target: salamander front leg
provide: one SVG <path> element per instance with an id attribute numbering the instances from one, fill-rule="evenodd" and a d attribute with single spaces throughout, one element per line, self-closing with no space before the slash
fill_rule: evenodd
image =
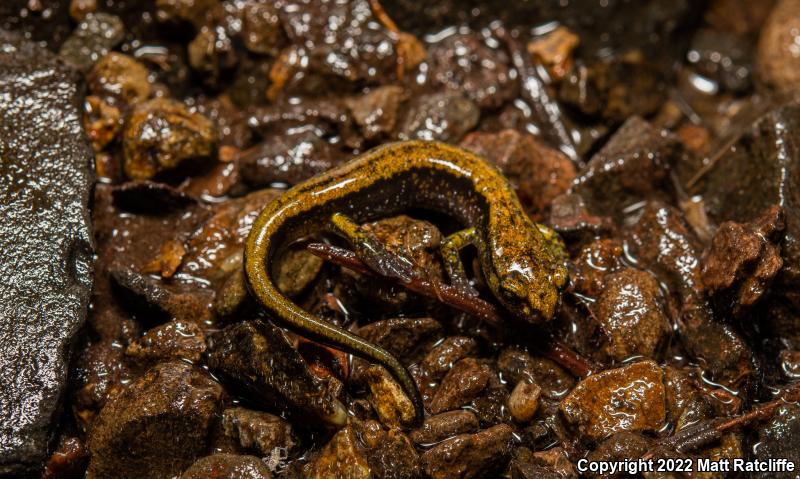
<path id="1" fill-rule="evenodd" d="M 442 242 L 440 247 L 440 251 L 446 269 L 452 285 L 464 292 L 470 296 L 478 296 L 479 293 L 473 288 L 468 279 L 460 255 L 460 250 L 469 245 L 482 246 L 480 243 L 481 239 L 475 227 L 470 227 L 447 236 Z"/>
<path id="2" fill-rule="evenodd" d="M 407 259 L 388 251 L 385 246 L 375 235 L 358 225 L 352 218 L 340 213 L 334 213 L 331 218 L 331 222 L 334 232 L 346 239 L 350 242 L 357 256 L 373 270 L 382 276 L 397 278 L 404 282 L 408 282 L 414 277 L 413 264 Z"/>

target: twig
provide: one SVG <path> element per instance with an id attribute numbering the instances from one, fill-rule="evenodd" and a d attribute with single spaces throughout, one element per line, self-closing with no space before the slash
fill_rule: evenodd
<path id="1" fill-rule="evenodd" d="M 464 293 L 457 288 L 437 280 L 429 278 L 424 278 L 420 275 L 415 275 L 407 282 L 403 282 L 395 278 L 391 278 L 409 290 L 444 303 L 459 310 L 466 312 L 480 319 L 497 328 L 502 328 L 504 324 L 503 318 L 499 310 L 492 304 L 479 298 Z M 561 341 L 552 339 L 538 347 L 541 353 L 569 371 L 576 376 L 584 378 L 601 368 L 577 353 Z M 375 277 L 380 276 L 359 259 L 354 251 L 323 243 L 312 243 L 307 246 L 308 251 L 322 259 L 362 274 Z"/>

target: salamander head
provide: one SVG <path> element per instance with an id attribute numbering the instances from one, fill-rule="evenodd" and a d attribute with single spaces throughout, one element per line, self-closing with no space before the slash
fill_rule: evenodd
<path id="1" fill-rule="evenodd" d="M 519 318 L 529 322 L 549 321 L 554 315 L 560 300 L 560 295 L 568 283 L 568 275 L 563 248 L 559 240 L 555 242 L 538 234 L 532 234 L 529 240 L 510 249 L 506 248 L 493 256 L 495 281 L 491 281 L 495 295 L 507 310 Z"/>

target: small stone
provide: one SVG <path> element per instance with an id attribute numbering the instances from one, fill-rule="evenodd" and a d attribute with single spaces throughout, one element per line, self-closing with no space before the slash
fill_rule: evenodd
<path id="1" fill-rule="evenodd" d="M 122 128 L 121 113 L 118 108 L 109 104 L 99 97 L 93 95 L 87 97 L 84 104 L 83 126 L 95 152 L 101 152 L 106 146 L 112 142 Z"/>
<path id="2" fill-rule="evenodd" d="M 576 178 L 572 187 L 572 192 L 580 194 L 585 200 L 592 213 L 622 219 L 627 208 L 633 204 L 652 197 L 669 200 L 671 188 L 669 181 L 670 165 L 676 162 L 682 153 L 680 142 L 668 132 L 655 128 L 640 117 L 630 117 L 619 129 L 600 151 L 595 154 Z"/>
<path id="3" fill-rule="evenodd" d="M 82 22 L 85 18 L 87 14 L 96 12 L 97 8 L 97 0 L 70 0 L 69 13 L 73 21 L 78 22 Z"/>
<path id="4" fill-rule="evenodd" d="M 542 395 L 548 398 L 558 400 L 568 391 L 573 388 L 574 380 L 572 376 L 551 360 L 539 357 L 534 357 L 518 348 L 510 347 L 503 350 L 498 357 L 498 367 L 503 376 L 510 384 L 515 385 L 524 381 L 540 386 Z"/>
<path id="5" fill-rule="evenodd" d="M 222 75 L 236 66 L 239 60 L 233 41 L 223 26 L 212 24 L 202 26 L 196 36 L 187 46 L 189 65 L 200 74 L 203 82 L 213 87 L 217 86 Z"/>
<path id="6" fill-rule="evenodd" d="M 242 447 L 255 453 L 262 457 L 270 456 L 273 450 L 277 448 L 281 449 L 283 453 L 288 453 L 295 444 L 290 423 L 279 417 L 263 412 L 237 407 L 224 410 L 222 416 L 222 424 L 225 435 L 239 442 Z"/>
<path id="7" fill-rule="evenodd" d="M 420 356 L 428 344 L 434 343 L 440 338 L 443 331 L 442 325 L 437 321 L 431 318 L 393 318 L 374 322 L 359 328 L 358 334 L 369 341 L 380 346 L 408 365 Z"/>
<path id="8" fill-rule="evenodd" d="M 156 0 L 156 18 L 162 22 L 176 23 L 187 22 L 192 24 L 197 30 L 209 22 L 211 14 L 220 3 L 219 0 Z"/>
<path id="9" fill-rule="evenodd" d="M 150 330 L 140 338 L 130 344 L 126 350 L 126 355 L 141 361 L 152 363 L 176 359 L 185 359 L 195 363 L 200 361 L 202 355 L 206 349 L 205 335 L 197 324 L 189 321 L 174 320 Z"/>
<path id="10" fill-rule="evenodd" d="M 370 390 L 369 401 L 382 423 L 388 426 L 410 425 L 415 419 L 415 411 L 414 406 L 410 399 L 405 395 L 400 387 L 383 367 L 372 365 L 367 368 L 363 376 Z"/>
<path id="11" fill-rule="evenodd" d="M 569 423 L 576 427 L 583 436 L 595 440 L 601 439 L 619 431 L 657 431 L 663 426 L 665 419 L 665 392 L 663 382 L 663 372 L 654 361 L 642 361 L 614 369 L 604 371 L 590 376 L 578 383 L 561 403 L 560 410 Z"/>
<path id="12" fill-rule="evenodd" d="M 671 328 L 664 309 L 664 298 L 657 280 L 650 272 L 626 268 L 618 272 L 610 274 L 606 277 L 603 291 L 596 305 L 597 317 L 608 340 L 605 349 L 610 356 L 620 361 L 636 355 L 652 358 L 671 332 Z"/>
<path id="13" fill-rule="evenodd" d="M 528 449 L 524 447 L 520 447 L 514 451 L 514 457 L 511 463 L 511 479 L 578 479 L 578 475 L 572 462 L 562 447 L 556 447 L 543 451 L 533 453 Z"/>
<path id="14" fill-rule="evenodd" d="M 203 370 L 182 362 L 171 362 L 158 365 L 109 400 L 98 416 L 89 432 L 87 441 L 91 456 L 87 474 L 88 479 L 111 477 L 126 478 L 159 477 L 173 477 L 190 465 L 206 446 L 209 427 L 220 406 L 223 389 Z"/>
<path id="15" fill-rule="evenodd" d="M 59 54 L 67 63 L 79 70 L 85 72 L 95 63 L 123 40 L 125 33 L 124 25 L 119 17 L 105 13 L 87 13 L 83 20 L 61 46 Z"/>
<path id="16" fill-rule="evenodd" d="M 266 140 L 242 152 L 240 158 L 241 172 L 243 180 L 252 187 L 265 187 L 275 183 L 296 184 L 333 167 L 339 161 L 339 157 L 334 148 L 324 139 L 315 132 L 306 129 L 295 132 L 288 132 L 284 134 L 272 136 Z"/>
<path id="17" fill-rule="evenodd" d="M 582 196 L 578 194 L 569 193 L 555 197 L 550 206 L 550 217 L 547 224 L 566 240 L 589 241 L 601 234 L 609 232 L 614 228 L 610 217 L 594 215 L 590 213 Z"/>
<path id="18" fill-rule="evenodd" d="M 449 336 L 431 349 L 421 362 L 420 369 L 430 378 L 434 380 L 440 380 L 452 367 L 458 361 L 477 352 L 478 344 L 476 340 L 472 338 L 463 336 Z"/>
<path id="19" fill-rule="evenodd" d="M 181 475 L 179 479 L 272 479 L 273 476 L 267 466 L 260 458 L 253 456 L 220 453 L 207 456 L 198 460 Z"/>
<path id="20" fill-rule="evenodd" d="M 359 126 L 364 137 L 369 140 L 375 139 L 392 133 L 396 127 L 400 104 L 406 100 L 406 92 L 402 87 L 391 85 L 376 88 L 363 95 L 347 99 L 346 104 L 349 108 L 355 122 Z"/>
<path id="21" fill-rule="evenodd" d="M 254 53 L 277 56 L 283 41 L 283 32 L 278 13 L 278 7 L 271 3 L 264 3 L 257 1 L 247 1 L 243 9 L 242 37 L 245 48 Z"/>
<path id="22" fill-rule="evenodd" d="M 528 43 L 527 50 L 535 59 L 539 63 L 544 65 L 553 80 L 557 82 L 564 78 L 571 68 L 573 63 L 572 54 L 580 42 L 580 38 L 567 28 L 562 25 L 557 28 L 549 32 L 542 37 L 538 37 Z"/>
<path id="23" fill-rule="evenodd" d="M 436 93 L 427 95 L 420 95 L 413 98 L 407 108 L 407 113 L 399 128 L 398 137 L 403 140 L 409 140 L 414 139 L 455 143 L 476 126 L 480 116 L 480 111 L 476 104 L 458 94 L 452 93 Z"/>
<path id="24" fill-rule="evenodd" d="M 520 423 L 524 423 L 530 421 L 535 415 L 539 407 L 539 398 L 541 394 L 541 389 L 537 384 L 526 381 L 521 381 L 514 387 L 508 400 L 508 408 L 513 418 Z"/>
<path id="25" fill-rule="evenodd" d="M 283 409 L 288 408 L 291 412 L 308 415 L 334 425 L 343 425 L 346 419 L 346 412 L 343 406 L 333 395 L 334 391 L 329 390 L 330 384 L 317 378 L 280 329 L 268 322 L 255 320 L 239 323 L 226 327 L 212 345 L 208 357 L 208 364 L 212 371 L 242 387 L 260 403 Z"/>
<path id="26" fill-rule="evenodd" d="M 488 366 L 471 358 L 466 358 L 457 362 L 444 378 L 434 394 L 430 406 L 431 413 L 435 414 L 459 408 L 478 396 L 488 384 L 491 372 Z"/>
<path id="27" fill-rule="evenodd" d="M 796 404 L 788 404 L 780 407 L 768 422 L 759 428 L 758 441 L 759 446 L 755 455 L 758 460 L 765 461 L 774 458 L 783 458 L 795 464 L 800 464 L 800 407 Z M 796 478 L 797 470 L 793 472 L 771 473 L 770 476 L 779 479 L 787 479 Z"/>
<path id="28" fill-rule="evenodd" d="M 141 63 L 132 57 L 121 53 L 111 52 L 100 59 L 92 68 L 87 77 L 88 88 L 92 94 L 120 107 L 136 105 L 149 98 L 152 92 L 152 88 L 149 78 L 149 70 Z"/>
<path id="29" fill-rule="evenodd" d="M 636 461 L 645 454 L 650 446 L 650 441 L 643 436 L 632 432 L 622 431 L 614 434 L 600 443 L 597 447 L 586 456 L 586 459 L 591 462 L 597 462 L 601 461 L 614 462 L 627 460 Z M 608 477 L 595 474 L 590 474 L 590 477 Z"/>
<path id="30" fill-rule="evenodd" d="M 764 294 L 784 264 L 780 252 L 780 234 L 785 227 L 784 212 L 780 206 L 774 205 L 752 223 L 742 224 L 734 222 L 725 222 L 719 226 L 703 259 L 702 277 L 704 286 L 709 294 L 719 299 L 720 309 L 730 309 L 734 315 L 740 315 L 756 302 Z"/>
<path id="31" fill-rule="evenodd" d="M 213 123 L 201 114 L 190 112 L 184 104 L 173 100 L 155 99 L 137 105 L 126 122 L 123 133 L 124 171 L 129 178 L 136 180 L 146 180 L 165 170 L 173 169 L 186 160 L 211 157 L 216 143 L 216 133 Z"/>
<path id="32" fill-rule="evenodd" d="M 457 436 L 438 444 L 424 453 L 421 458 L 423 470 L 432 479 L 467 479 L 489 477 L 495 477 L 507 464 L 509 459 L 511 442 L 513 437 L 513 430 L 508 424 L 500 424 L 475 434 L 465 434 Z"/>
<path id="33" fill-rule="evenodd" d="M 82 442 L 76 437 L 68 437 L 61 440 L 56 450 L 47 462 L 43 473 L 40 479 L 63 479 L 78 478 L 84 475 L 88 459 L 88 452 Z"/>
<path id="34" fill-rule="evenodd" d="M 496 108 L 515 96 L 518 89 L 518 83 L 512 74 L 509 58 L 503 49 L 491 48 L 474 32 L 462 33 L 458 32 L 434 43 L 428 49 L 430 68 L 430 77 L 447 91 L 464 96 L 473 101 L 481 108 Z"/>
<path id="35" fill-rule="evenodd" d="M 336 433 L 333 437 L 322 449 L 319 455 L 313 464 L 310 473 L 305 477 L 312 479 L 345 478 L 352 479 L 370 479 L 371 475 L 368 461 L 360 449 L 352 427 L 348 426 Z"/>
<path id="36" fill-rule="evenodd" d="M 419 477 L 419 457 L 413 445 L 407 436 L 399 428 L 391 428 L 387 430 L 375 421 L 366 421 L 358 430 L 358 434 L 366 449 L 365 453 L 372 477 L 387 479 L 415 479 Z"/>
<path id="37" fill-rule="evenodd" d="M 624 253 L 624 245 L 617 239 L 610 239 L 604 238 L 595 240 L 581 249 L 576 258 L 572 260 L 570 271 L 570 287 L 576 292 L 592 298 L 597 298 L 603 295 L 606 278 L 609 274 L 618 270 L 622 267 L 622 260 Z"/>
<path id="38" fill-rule="evenodd" d="M 759 37 L 757 55 L 757 65 L 760 78 L 769 86 L 781 93 L 792 94 L 800 93 L 800 0 L 779 0 L 769 15 L 763 26 Z"/>
<path id="39" fill-rule="evenodd" d="M 413 442 L 421 446 L 436 444 L 447 438 L 460 434 L 477 432 L 479 428 L 479 422 L 475 414 L 467 410 L 455 410 L 428 417 L 419 428 L 411 432 L 410 437 Z"/>

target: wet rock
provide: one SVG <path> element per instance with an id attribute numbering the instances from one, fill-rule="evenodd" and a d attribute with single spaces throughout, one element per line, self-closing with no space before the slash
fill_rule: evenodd
<path id="1" fill-rule="evenodd" d="M 782 350 L 779 354 L 779 361 L 780 367 L 784 375 L 789 378 L 794 379 L 800 378 L 800 351 L 794 350 Z"/>
<path id="2" fill-rule="evenodd" d="M 187 49 L 189 65 L 198 73 L 203 83 L 213 88 L 219 85 L 222 75 L 229 71 L 236 66 L 239 60 L 238 55 L 234 47 L 233 41 L 224 26 L 212 23 L 201 27 L 194 39 L 188 44 Z"/>
<path id="3" fill-rule="evenodd" d="M 123 40 L 125 34 L 124 23 L 116 16 L 105 13 L 87 13 L 83 20 L 61 46 L 59 56 L 72 66 L 81 71 L 87 71 L 94 63 L 105 55 Z"/>
<path id="4" fill-rule="evenodd" d="M 588 241 L 600 234 L 612 231 L 613 223 L 609 217 L 592 215 L 588 210 L 582 195 L 570 193 L 555 197 L 550 207 L 550 217 L 547 224 L 566 239 L 580 241 Z"/>
<path id="5" fill-rule="evenodd" d="M 332 87 L 339 87 L 338 91 L 355 85 L 389 83 L 392 78 L 402 77 L 404 72 L 415 67 L 424 57 L 424 51 L 415 38 L 387 25 L 383 18 L 377 17 L 366 0 L 341 3 L 322 2 L 310 4 L 297 0 L 285 1 L 279 12 L 279 16 L 290 45 L 281 52 L 271 72 L 272 84 L 267 97 L 274 99 L 281 95 L 301 93 L 321 93 Z"/>
<path id="6" fill-rule="evenodd" d="M 253 456 L 240 455 L 220 453 L 205 457 L 197 461 L 188 468 L 180 477 L 180 479 L 205 479 L 209 478 L 220 479 L 272 479 L 273 476 L 268 468 L 260 458 Z"/>
<path id="7" fill-rule="evenodd" d="M 95 64 L 87 75 L 88 88 L 91 93 L 118 107 L 122 107 L 135 105 L 149 98 L 152 92 L 148 69 L 136 59 L 122 53 L 112 52 L 103 57 Z"/>
<path id="8" fill-rule="evenodd" d="M 722 309 L 729 308 L 734 315 L 738 315 L 751 306 L 764 294 L 783 265 L 778 238 L 785 226 L 783 209 L 779 205 L 774 205 L 753 222 L 744 225 L 734 222 L 725 222 L 719 226 L 703 259 L 702 278 L 704 287 L 709 294 L 718 298 Z"/>
<path id="9" fill-rule="evenodd" d="M 566 76 L 571 69 L 573 63 L 572 54 L 573 50 L 577 47 L 580 42 L 580 38 L 564 26 L 560 26 L 541 37 L 537 37 L 527 44 L 527 50 L 538 62 L 545 66 L 551 79 L 557 82 Z"/>
<path id="10" fill-rule="evenodd" d="M 88 13 L 94 13 L 97 9 L 97 0 L 70 0 L 69 13 L 73 21 L 78 22 L 82 22 Z"/>
<path id="11" fill-rule="evenodd" d="M 471 358 L 466 358 L 457 362 L 447 374 L 442 381 L 432 399 L 430 406 L 431 413 L 436 414 L 455 409 L 468 403 L 479 395 L 487 385 L 491 372 L 488 366 Z"/>
<path id="12" fill-rule="evenodd" d="M 243 21 L 241 35 L 245 48 L 254 53 L 276 56 L 283 41 L 283 32 L 278 14 L 278 8 L 270 3 L 263 3 L 256 1 L 249 1 L 244 5 L 242 17 Z"/>
<path id="13" fill-rule="evenodd" d="M 796 464 L 800 463 L 800 405 L 782 405 L 770 420 L 759 429 L 759 445 L 755 455 L 757 459 L 764 461 L 773 458 L 784 458 Z M 772 477 L 783 479 L 788 479 L 796 476 L 796 472 L 773 473 Z"/>
<path id="14" fill-rule="evenodd" d="M 605 349 L 610 356 L 618 360 L 623 360 L 634 355 L 639 355 L 652 358 L 672 330 L 664 309 L 664 298 L 656 278 L 649 272 L 627 268 L 615 273 L 609 274 L 606 278 L 602 295 L 598 299 L 596 310 L 597 317 L 608 342 Z"/>
<path id="15" fill-rule="evenodd" d="M 551 360 L 539 357 L 534 357 L 519 349 L 511 347 L 503 350 L 498 357 L 498 367 L 504 378 L 511 384 L 515 385 L 520 382 L 525 381 L 536 384 L 541 387 L 543 396 L 553 399 L 559 399 L 573 387 L 574 379 L 567 372 Z"/>
<path id="16" fill-rule="evenodd" d="M 147 331 L 143 336 L 128 346 L 125 352 L 127 356 L 143 362 L 159 362 L 174 359 L 185 359 L 194 363 L 199 362 L 206 349 L 205 334 L 195 322 L 175 320 Z"/>
<path id="17" fill-rule="evenodd" d="M 287 454 L 295 444 L 290 424 L 282 418 L 263 412 L 237 407 L 224 410 L 222 416 L 222 424 L 225 435 L 234 439 L 244 448 L 258 454 L 262 457 L 269 456 L 274 449 L 281 448 Z"/>
<path id="18" fill-rule="evenodd" d="M 397 125 L 400 104 L 405 101 L 407 95 L 402 87 L 391 85 L 376 88 L 363 95 L 348 99 L 346 103 L 356 123 L 360 128 L 363 136 L 368 140 L 373 140 L 391 134 Z"/>
<path id="19" fill-rule="evenodd" d="M 270 323 L 262 321 L 249 321 L 226 327 L 212 345 L 208 357 L 208 364 L 214 372 L 244 388 L 262 403 L 281 409 L 288 408 L 294 412 L 305 414 L 333 424 L 342 425 L 346 418 L 346 412 L 327 385 L 312 374 L 304 360 L 288 341 L 282 331 Z"/>
<path id="20" fill-rule="evenodd" d="M 663 382 L 663 373 L 656 363 L 649 361 L 642 361 L 592 375 L 578 383 L 561 403 L 560 410 L 568 422 L 577 428 L 583 436 L 593 440 L 601 439 L 619 431 L 657 431 L 663 426 L 665 419 L 665 392 Z"/>
<path id="21" fill-rule="evenodd" d="M 643 58 L 641 51 L 634 50 L 622 56 L 614 56 L 596 60 L 586 65 L 577 61 L 567 76 L 562 80 L 558 94 L 560 100 L 589 116 L 598 116 L 608 121 L 621 122 L 633 116 L 647 116 L 655 112 L 664 101 L 666 73 L 656 65 Z"/>
<path id="22" fill-rule="evenodd" d="M 373 477 L 385 479 L 411 479 L 420 477 L 418 462 L 418 455 L 409 439 L 400 429 L 394 428 L 386 430 L 374 421 L 367 421 L 358 431 L 360 439 L 364 444 L 368 464 Z"/>
<path id="23" fill-rule="evenodd" d="M 289 297 L 295 297 L 304 291 L 313 281 L 319 273 L 324 263 L 322 259 L 310 253 L 304 247 L 290 248 L 281 259 L 277 263 L 275 270 L 275 281 L 276 285 L 280 291 Z"/>
<path id="24" fill-rule="evenodd" d="M 266 204 L 276 198 L 281 192 L 280 190 L 267 188 L 252 192 L 246 196 L 218 203 L 204 223 L 197 228 L 185 242 L 186 254 L 183 259 L 179 273 L 185 273 L 204 278 L 216 285 L 225 281 L 229 276 L 242 270 L 244 245 L 253 223 Z M 292 271 L 304 273 L 303 277 L 299 276 L 295 280 L 309 280 L 305 274 L 314 272 L 300 267 L 296 262 L 294 268 L 279 263 L 285 260 L 282 256 L 275 267 L 276 271 L 289 273 Z M 303 288 L 303 284 L 298 281 L 292 286 Z"/>
<path id="25" fill-rule="evenodd" d="M 687 59 L 697 70 L 700 74 L 715 81 L 724 89 L 734 92 L 745 92 L 751 87 L 752 53 L 753 49 L 749 40 L 745 37 L 728 32 L 709 29 L 700 29 L 695 34 L 690 49 L 687 53 Z"/>
<path id="26" fill-rule="evenodd" d="M 622 242 L 616 239 L 598 239 L 587 245 L 580 250 L 577 257 L 571 262 L 570 277 L 570 286 L 575 291 L 592 298 L 598 298 L 603 294 L 605 282 L 608 275 L 622 268 L 622 259 L 624 251 Z"/>
<path id="27" fill-rule="evenodd" d="M 512 479 L 577 479 L 578 475 L 572 462 L 562 448 L 557 447 L 534 453 L 525 447 L 521 447 L 516 449 L 510 466 Z"/>
<path id="28" fill-rule="evenodd" d="M 497 166 L 511 182 L 526 210 L 536 218 L 544 218 L 554 198 L 566 192 L 576 175 L 575 165 L 564 154 L 545 145 L 534 136 L 528 133 L 521 133 L 515 130 L 504 130 L 498 133 L 473 132 L 468 135 L 461 141 L 460 146 L 479 154 Z"/>
<path id="29" fill-rule="evenodd" d="M 184 104 L 173 100 L 155 99 L 137 105 L 126 122 L 123 133 L 124 171 L 129 178 L 136 180 L 148 180 L 164 170 L 174 169 L 186 160 L 209 158 L 215 151 L 216 133 L 213 123 L 201 114 L 189 111 Z"/>
<path id="30" fill-rule="evenodd" d="M 92 95 L 87 97 L 84 105 L 83 126 L 95 152 L 101 152 L 107 145 L 113 141 L 122 127 L 121 114 L 120 110 L 114 106 L 110 105 L 100 98 Z M 103 171 L 104 167 L 98 166 L 98 176 L 102 177 L 111 175 Z"/>
<path id="31" fill-rule="evenodd" d="M 88 208 L 92 179 L 92 152 L 80 125 L 82 96 L 74 75 L 45 50 L 10 33 L 0 30 L 0 134 L 0 215 L 5 219 L 0 237 L 0 292 L 4 298 L 0 310 L 0 423 L 0 474 L 19 474 L 26 468 L 39 468 L 46 455 L 62 393 L 66 385 L 70 346 L 84 321 L 92 285 L 92 247 Z"/>
<path id="32" fill-rule="evenodd" d="M 513 429 L 504 423 L 474 434 L 470 435 L 465 434 L 454 437 L 439 444 L 428 450 L 421 456 L 422 466 L 426 474 L 433 479 L 473 478 L 490 477 L 500 472 L 508 462 Z"/>
<path id="33" fill-rule="evenodd" d="M 313 464 L 310 473 L 306 476 L 310 479 L 343 478 L 358 479 L 370 479 L 370 469 L 368 461 L 360 449 L 352 426 L 347 426 L 336 433 L 333 437 L 322 449 L 319 456 Z"/>
<path id="34" fill-rule="evenodd" d="M 100 413 L 88 435 L 88 445 L 91 456 L 86 478 L 116 477 L 123 478 L 158 478 L 175 476 L 192 463 L 199 454 L 205 449 L 209 425 L 218 411 L 223 391 L 222 387 L 200 369 L 182 362 L 171 362 L 156 366 L 111 399 Z"/>
<path id="35" fill-rule="evenodd" d="M 531 383 L 526 380 L 520 382 L 515 386 L 510 395 L 508 401 L 508 408 L 511 415 L 515 420 L 522 423 L 530 421 L 535 415 L 539 407 L 539 398 L 541 394 L 541 388 L 534 383 Z"/>
<path id="36" fill-rule="evenodd" d="M 409 398 L 405 395 L 400 387 L 392 378 L 386 370 L 380 366 L 372 365 L 363 373 L 364 380 L 370 390 L 369 401 L 382 423 L 388 426 L 410 425 L 415 419 L 415 412 L 414 407 Z"/>
<path id="37" fill-rule="evenodd" d="M 583 196 L 593 213 L 622 219 L 625 213 L 625 209 L 633 204 L 652 197 L 668 200 L 671 189 L 669 178 L 669 166 L 675 162 L 681 153 L 679 141 L 667 132 L 653 127 L 646 121 L 638 117 L 632 117 L 626 121 L 601 150 L 596 153 L 574 181 L 572 191 Z"/>
<path id="38" fill-rule="evenodd" d="M 364 230 L 372 233 L 384 244 L 389 252 L 403 256 L 414 264 L 416 269 L 423 271 L 429 275 L 441 279 L 443 270 L 437 257 L 443 236 L 436 226 L 429 222 L 415 219 L 405 215 L 399 215 L 363 225 Z"/>
<path id="39" fill-rule="evenodd" d="M 219 4 L 219 0 L 156 0 L 156 18 L 161 22 L 177 24 L 184 22 L 188 22 L 198 29 L 204 25 L 211 19 L 211 15 Z"/>
<path id="40" fill-rule="evenodd" d="M 794 300 L 793 286 L 800 278 L 800 203 L 798 176 L 800 169 L 800 142 L 794 132 L 800 131 L 800 103 L 787 103 L 762 116 L 742 131 L 739 137 L 728 146 L 714 155 L 720 157 L 705 177 L 707 181 L 704 199 L 710 218 L 719 224 L 728 221 L 743 223 L 752 222 L 774 205 L 781 205 L 785 212 L 785 236 L 781 244 L 784 266 L 776 282 L 786 286 L 786 292 L 777 287 L 777 293 L 784 295 L 796 304 L 800 304 L 800 298 Z"/>
<path id="41" fill-rule="evenodd" d="M 764 83 L 781 93 L 793 94 L 800 92 L 800 0 L 779 0 L 764 23 L 759 37 L 757 55 L 757 64 L 759 76 Z"/>
<path id="42" fill-rule="evenodd" d="M 478 349 L 478 345 L 476 340 L 472 338 L 461 336 L 449 336 L 428 352 L 420 364 L 420 368 L 430 379 L 437 380 L 443 378 L 456 362 L 475 353 Z"/>
<path id="43" fill-rule="evenodd" d="M 428 417 L 419 428 L 411 432 L 410 437 L 413 442 L 419 445 L 426 445 L 435 444 L 449 437 L 466 433 L 472 433 L 477 431 L 479 427 L 479 422 L 475 415 L 471 412 L 467 410 L 455 410 Z"/>
<path id="44" fill-rule="evenodd" d="M 636 461 L 646 453 L 650 445 L 650 441 L 643 436 L 635 433 L 623 431 L 614 434 L 602 442 L 585 457 L 589 462 L 602 461 L 614 462 L 628 460 Z M 589 477 L 607 477 L 589 473 Z"/>
<path id="45" fill-rule="evenodd" d="M 509 394 L 509 390 L 501 380 L 499 375 L 494 369 L 490 367 L 490 375 L 486 387 L 466 407 L 475 413 L 483 427 L 487 427 L 493 425 L 501 423 L 508 423 L 512 419 L 509 412 L 508 405 L 510 399 Z"/>
<path id="46" fill-rule="evenodd" d="M 293 132 L 312 129 L 320 136 L 328 138 L 339 135 L 346 146 L 354 148 L 360 147 L 363 140 L 356 131 L 349 111 L 342 100 L 335 97 L 331 98 L 300 99 L 296 101 L 281 101 L 261 107 L 249 109 L 246 122 L 261 138 L 267 139 Z"/>
<path id="47" fill-rule="evenodd" d="M 437 93 L 426 95 L 420 95 L 413 98 L 407 106 L 407 113 L 398 130 L 398 137 L 403 140 L 415 139 L 424 140 L 433 140 L 454 143 L 459 141 L 463 136 L 477 125 L 480 114 L 479 109 L 475 103 L 457 94 L 451 93 Z"/>
<path id="48" fill-rule="evenodd" d="M 753 355 L 748 345 L 730 325 L 714 318 L 713 313 L 705 298 L 702 288 L 701 269 L 697 241 L 689 232 L 678 211 L 660 202 L 652 202 L 647 204 L 625 241 L 629 252 L 637 259 L 637 265 L 656 274 L 662 282 L 681 298 L 678 329 L 681 340 L 689 355 L 699 361 L 715 380 L 732 387 L 749 377 L 753 370 Z"/>
<path id="49" fill-rule="evenodd" d="M 76 437 L 69 437 L 61 440 L 56 450 L 47 462 L 43 473 L 40 479 L 77 479 L 84 476 L 88 459 L 88 452 L 82 442 Z"/>
<path id="50" fill-rule="evenodd" d="M 516 96 L 518 85 L 515 76 L 511 73 L 510 62 L 507 55 L 502 49 L 489 47 L 475 32 L 463 33 L 459 32 L 451 35 L 432 45 L 428 50 L 431 77 L 435 84 L 441 85 L 445 91 L 463 95 L 482 108 L 496 108 Z"/>
<path id="51" fill-rule="evenodd" d="M 303 130 L 272 137 L 243 152 L 240 157 L 240 161 L 242 177 L 251 187 L 262 187 L 277 183 L 296 184 L 317 174 L 326 171 L 339 162 L 340 156 L 328 142 L 313 131 Z"/>
<path id="52" fill-rule="evenodd" d="M 382 347 L 407 364 L 417 360 L 427 348 L 431 344 L 437 341 L 442 334 L 443 329 L 440 323 L 431 318 L 394 318 L 392 319 L 378 321 L 359 328 L 358 334 L 369 341 Z"/>
<path id="53" fill-rule="evenodd" d="M 712 0 L 704 13 L 704 19 L 715 28 L 721 31 L 729 31 L 741 35 L 757 32 L 761 28 L 763 23 L 769 15 L 776 0 L 771 0 L 763 2 L 751 2 L 747 0 Z"/>

